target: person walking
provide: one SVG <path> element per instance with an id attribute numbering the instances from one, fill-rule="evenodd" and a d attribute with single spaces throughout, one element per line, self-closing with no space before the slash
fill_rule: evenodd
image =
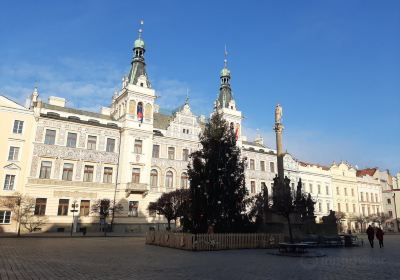
<path id="1" fill-rule="evenodd" d="M 375 247 L 374 246 L 374 234 L 375 236 L 374 228 L 370 225 L 369 225 L 366 231 L 368 238 L 371 248 Z"/>
<path id="2" fill-rule="evenodd" d="M 376 238 L 378 239 L 380 248 L 384 247 L 383 242 L 383 237 L 384 233 L 382 229 L 380 227 L 376 229 Z"/>

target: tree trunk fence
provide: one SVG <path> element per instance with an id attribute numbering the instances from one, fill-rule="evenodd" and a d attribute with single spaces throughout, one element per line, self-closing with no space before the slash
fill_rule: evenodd
<path id="1" fill-rule="evenodd" d="M 254 249 L 258 248 L 262 249 L 273 248 L 277 248 L 279 243 L 283 241 L 283 234 L 251 233 L 228 233 L 206 234 L 177 233 L 162 231 L 149 231 L 146 236 L 146 244 L 173 248 L 185 250 L 198 251 L 228 250 L 231 249 Z"/>

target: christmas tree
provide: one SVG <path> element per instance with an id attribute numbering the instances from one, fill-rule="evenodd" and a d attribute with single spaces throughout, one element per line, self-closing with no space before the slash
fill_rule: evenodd
<path id="1" fill-rule="evenodd" d="M 245 212 L 246 205 L 245 200 L 247 193 L 245 185 L 244 167 L 245 163 L 240 156 L 240 151 L 236 144 L 236 135 L 233 126 L 228 127 L 227 123 L 218 112 L 214 112 L 200 137 L 201 149 L 191 154 L 192 160 L 188 167 L 188 173 L 190 181 L 190 191 L 189 210 L 186 214 L 183 221 L 184 229 L 193 233 L 216 232 L 240 232 L 247 223 Z"/>

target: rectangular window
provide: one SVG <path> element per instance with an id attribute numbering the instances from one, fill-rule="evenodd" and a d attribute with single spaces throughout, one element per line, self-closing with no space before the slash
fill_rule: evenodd
<path id="1" fill-rule="evenodd" d="M 188 161 L 189 159 L 189 150 L 187 149 L 183 149 L 182 152 L 182 157 L 183 161 Z"/>
<path id="2" fill-rule="evenodd" d="M 47 198 L 37 198 L 36 197 L 35 208 L 34 214 L 37 215 L 41 216 L 45 215 L 47 200 Z"/>
<path id="3" fill-rule="evenodd" d="M 7 190 L 14 190 L 15 179 L 16 175 L 11 175 L 7 174 L 5 177 L 4 188 L 2 189 Z"/>
<path id="4" fill-rule="evenodd" d="M 173 147 L 168 147 L 168 159 L 174 160 L 175 158 L 175 148 Z"/>
<path id="5" fill-rule="evenodd" d="M 311 184 L 309 184 L 309 189 L 310 187 L 309 192 L 312 193 L 313 193 L 313 185 Z"/>
<path id="6" fill-rule="evenodd" d="M 73 171 L 73 164 L 71 163 L 64 163 L 63 167 L 62 180 L 68 181 L 72 181 Z"/>
<path id="7" fill-rule="evenodd" d="M 275 169 L 274 162 L 270 162 L 270 171 L 271 173 L 275 173 Z"/>
<path id="8" fill-rule="evenodd" d="M 318 208 L 319 210 L 317 211 L 322 212 L 322 204 L 320 201 L 318 204 Z"/>
<path id="9" fill-rule="evenodd" d="M 329 195 L 329 187 L 330 186 L 326 185 L 326 195 Z M 328 208 L 328 210 L 329 210 L 329 209 Z"/>
<path id="10" fill-rule="evenodd" d="M 363 203 L 364 199 L 364 193 L 362 192 L 360 193 L 361 197 L 361 200 Z"/>
<path id="11" fill-rule="evenodd" d="M 366 201 L 369 202 L 369 195 L 370 194 L 366 193 Z"/>
<path id="12" fill-rule="evenodd" d="M 378 202 L 378 194 L 375 194 L 375 202 Z"/>
<path id="13" fill-rule="evenodd" d="M 90 136 L 89 134 L 87 141 L 87 149 L 90 150 L 96 150 L 97 136 Z"/>
<path id="14" fill-rule="evenodd" d="M 338 205 L 338 212 L 341 212 L 341 206 L 339 202 Z"/>
<path id="15" fill-rule="evenodd" d="M 344 188 L 344 191 L 346 197 L 347 195 L 347 188 Z"/>
<path id="16" fill-rule="evenodd" d="M 255 181 L 251 181 L 251 193 L 254 194 L 256 192 L 255 187 Z"/>
<path id="17" fill-rule="evenodd" d="M 348 203 L 345 204 L 346 208 L 346 212 L 349 212 L 349 208 Z"/>
<path id="18" fill-rule="evenodd" d="M 51 161 L 42 161 L 40 171 L 39 178 L 44 179 L 50 179 L 52 163 Z"/>
<path id="19" fill-rule="evenodd" d="M 353 206 L 353 214 L 356 214 L 356 205 L 355 204 L 351 205 Z"/>
<path id="20" fill-rule="evenodd" d="M 255 163 L 254 159 L 250 159 L 250 170 L 255 170 Z"/>
<path id="21" fill-rule="evenodd" d="M 0 210 L 0 224 L 10 224 L 11 220 L 11 211 L 6 211 L 2 210 L 1 212 Z"/>
<path id="22" fill-rule="evenodd" d="M 351 195 L 354 196 L 354 189 L 352 187 L 351 191 Z"/>
<path id="23" fill-rule="evenodd" d="M 15 120 L 14 123 L 13 129 L 13 133 L 18 134 L 22 134 L 23 128 L 23 124 L 24 122 L 19 120 Z"/>
<path id="24" fill-rule="evenodd" d="M 327 205 L 327 213 L 330 209 L 331 211 L 330 207 L 330 203 L 328 201 L 326 205 Z"/>
<path id="25" fill-rule="evenodd" d="M 109 138 L 107 138 L 106 148 L 106 152 L 114 152 L 115 148 L 115 139 Z"/>
<path id="26" fill-rule="evenodd" d="M 45 140 L 44 139 L 44 144 L 53 145 L 55 144 L 56 132 L 56 130 L 46 129 Z"/>
<path id="27" fill-rule="evenodd" d="M 391 199 L 387 199 L 387 204 L 391 205 L 389 204 L 391 204 Z"/>
<path id="28" fill-rule="evenodd" d="M 9 160 L 17 161 L 19 157 L 19 152 L 20 148 L 18 147 L 10 146 L 8 157 L 8 161 Z"/>
<path id="29" fill-rule="evenodd" d="M 134 145 L 134 153 L 138 154 L 142 154 L 142 147 L 143 141 L 141 140 L 136 139 Z"/>
<path id="30" fill-rule="evenodd" d="M 391 219 L 393 216 L 393 212 L 392 211 L 388 211 L 388 214 Z"/>
<path id="31" fill-rule="evenodd" d="M 159 156 L 160 146 L 158 145 L 153 145 L 152 156 L 154 158 L 159 158 Z"/>
<path id="32" fill-rule="evenodd" d="M 365 206 L 363 204 L 362 209 L 362 215 L 365 216 Z"/>
<path id="33" fill-rule="evenodd" d="M 84 168 L 84 174 L 83 181 L 86 182 L 92 182 L 93 180 L 94 166 L 89 165 L 85 165 Z"/>
<path id="34" fill-rule="evenodd" d="M 260 161 L 260 169 L 261 171 L 265 171 L 265 161 Z"/>
<path id="35" fill-rule="evenodd" d="M 137 201 L 129 201 L 129 209 L 128 216 L 134 217 L 138 217 L 138 206 L 139 202 Z"/>
<path id="36" fill-rule="evenodd" d="M 318 194 L 321 194 L 321 187 L 322 186 L 318 185 L 317 184 Z"/>
<path id="37" fill-rule="evenodd" d="M 138 168 L 133 168 L 132 171 L 132 183 L 140 183 L 140 169 Z"/>
<path id="38" fill-rule="evenodd" d="M 79 215 L 82 216 L 89 216 L 90 210 L 90 200 L 81 200 L 80 207 L 80 211 Z"/>
<path id="39" fill-rule="evenodd" d="M 112 179 L 113 169 L 112 167 L 104 167 L 103 179 L 103 183 L 112 183 Z"/>
<path id="40" fill-rule="evenodd" d="M 340 195 L 339 187 L 337 185 L 336 190 L 337 195 Z"/>
<path id="41" fill-rule="evenodd" d="M 59 199 L 58 212 L 57 216 L 66 216 L 68 215 L 69 199 Z"/>
<path id="42" fill-rule="evenodd" d="M 75 148 L 76 147 L 77 139 L 77 133 L 73 133 L 69 132 L 68 131 L 67 140 L 66 146 L 69 147 Z"/>

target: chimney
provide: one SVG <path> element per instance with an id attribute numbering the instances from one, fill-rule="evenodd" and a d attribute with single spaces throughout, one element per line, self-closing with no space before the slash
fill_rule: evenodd
<path id="1" fill-rule="evenodd" d="M 48 103 L 51 105 L 62 107 L 66 107 L 65 106 L 66 101 L 65 98 L 58 97 L 54 96 L 50 96 L 48 99 Z"/>

